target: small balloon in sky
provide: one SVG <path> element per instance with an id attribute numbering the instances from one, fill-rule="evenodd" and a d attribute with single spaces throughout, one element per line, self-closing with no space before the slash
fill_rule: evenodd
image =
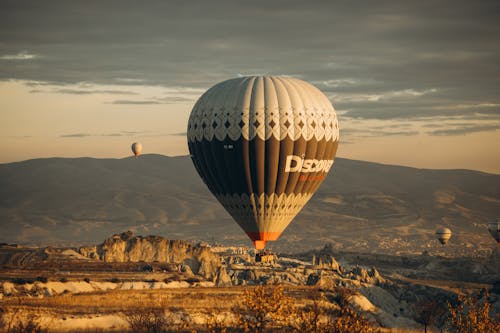
<path id="1" fill-rule="evenodd" d="M 132 144 L 131 149 L 135 156 L 137 157 L 141 154 L 142 150 L 142 144 L 138 142 L 136 142 Z"/>
<path id="2" fill-rule="evenodd" d="M 439 228 L 438 230 L 437 228 L 436 234 L 437 238 L 442 245 L 446 245 L 451 237 L 452 233 L 450 229 L 448 228 Z"/>

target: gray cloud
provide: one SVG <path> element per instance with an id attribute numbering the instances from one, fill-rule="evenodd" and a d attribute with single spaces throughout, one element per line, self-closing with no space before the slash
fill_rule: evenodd
<path id="1" fill-rule="evenodd" d="M 162 102 L 165 104 L 173 104 L 187 102 L 192 102 L 196 100 L 196 97 L 198 97 L 198 95 L 196 95 L 192 97 L 174 96 L 167 96 L 159 98 L 157 98 L 157 101 Z"/>
<path id="2" fill-rule="evenodd" d="M 428 134 L 436 136 L 445 136 L 460 135 L 464 135 L 477 132 L 490 131 L 495 131 L 500 129 L 500 124 L 470 124 L 460 125 L 452 128 L 448 128 L 436 130 L 428 132 Z"/>
<path id="3" fill-rule="evenodd" d="M 412 130 L 407 130 L 391 131 L 385 130 L 380 127 L 374 127 L 370 128 L 364 129 L 359 129 L 351 128 L 341 129 L 340 133 L 341 139 L 344 135 L 349 138 L 358 137 L 369 137 L 392 136 L 411 136 L 418 135 L 420 131 Z"/>
<path id="4" fill-rule="evenodd" d="M 29 60 L 37 58 L 39 58 L 40 57 L 34 54 L 30 54 L 26 51 L 23 51 L 16 54 L 8 54 L 0 56 L 0 60 L 20 61 L 25 60 Z"/>
<path id="5" fill-rule="evenodd" d="M 138 105 L 161 104 L 173 104 L 191 102 L 195 101 L 196 97 L 174 96 L 165 96 L 163 97 L 154 97 L 149 99 L 139 100 L 115 100 L 110 103 L 113 104 L 122 104 L 126 105 L 127 104 Z M 178 92 L 182 94 L 182 91 Z"/>
<path id="6" fill-rule="evenodd" d="M 56 89 L 51 91 L 49 91 L 54 93 L 73 94 L 79 95 L 96 94 L 109 94 L 128 95 L 137 95 L 137 93 L 131 91 L 113 90 L 94 90 L 74 89 Z"/>
<path id="7" fill-rule="evenodd" d="M 125 136 L 124 134 L 120 133 L 110 133 L 106 134 L 102 134 L 101 136 L 108 137 L 118 137 Z"/>
<path id="8" fill-rule="evenodd" d="M 78 138 L 87 137 L 91 136 L 91 134 L 83 133 L 73 133 L 75 134 L 70 134 L 60 135 L 61 138 Z"/>
<path id="9" fill-rule="evenodd" d="M 166 104 L 156 100 L 114 100 L 116 101 L 112 101 L 111 104 L 115 104 L 132 105 L 145 105 L 162 104 Z"/>
<path id="10" fill-rule="evenodd" d="M 149 131 L 121 131 L 119 132 L 107 133 L 101 134 L 79 133 L 60 135 L 61 138 L 72 138 L 93 137 L 99 137 L 97 136 L 106 137 L 115 137 L 128 136 L 130 137 L 139 135 L 143 135 L 147 133 L 149 133 Z"/>
<path id="11" fill-rule="evenodd" d="M 500 2 L 493 0 L 486 1 L 446 0 L 427 2 L 410 2 L 378 1 L 374 3 L 358 3 L 338 1 L 310 1 L 290 0 L 285 2 L 256 0 L 249 2 L 226 0 L 176 2 L 151 0 L 146 7 L 139 1 L 118 1 L 94 2 L 58 1 L 42 2 L 34 1 L 1 1 L 0 6 L 0 57 L 5 57 L 0 62 L 0 80 L 20 79 L 61 84 L 84 82 L 103 84 L 181 86 L 204 89 L 221 80 L 241 74 L 289 74 L 312 82 L 332 97 L 335 107 L 346 111 L 349 118 L 384 119 L 487 114 L 500 117 L 498 88 L 500 84 L 500 52 L 498 15 Z M 151 104 L 188 102 L 187 96 L 177 99 L 171 97 L 165 100 L 116 100 L 116 104 Z M 15 57 L 30 59 L 16 61 Z M 498 105 L 487 108 L 484 104 Z"/>

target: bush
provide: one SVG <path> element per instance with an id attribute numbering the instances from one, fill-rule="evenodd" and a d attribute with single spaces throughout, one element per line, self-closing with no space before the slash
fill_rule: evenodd
<path id="1" fill-rule="evenodd" d="M 328 325 L 328 332 L 343 333 L 371 333 L 378 332 L 380 331 L 376 328 L 363 316 L 355 311 L 355 310 L 348 306 L 343 306 L 340 310 L 336 311 L 336 312 L 330 319 Z"/>
<path id="2" fill-rule="evenodd" d="M 173 321 L 171 317 L 166 315 L 164 307 L 160 306 L 138 306 L 138 307 L 124 311 L 123 313 L 123 317 L 129 324 L 131 331 L 139 333 L 157 333 L 164 332 L 173 325 Z"/>
<path id="3" fill-rule="evenodd" d="M 489 302 L 489 294 L 487 291 L 483 291 L 483 297 L 477 296 L 466 297 L 461 295 L 458 296 L 458 303 L 455 307 L 448 303 L 448 309 L 450 313 L 450 317 L 446 324 L 446 328 L 445 332 L 462 333 L 479 333 L 500 332 L 500 318 L 498 314 L 496 318 L 490 318 L 491 305 Z"/>
<path id="4" fill-rule="evenodd" d="M 40 315 L 30 314 L 24 316 L 20 313 L 20 309 L 15 310 L 12 312 L 8 312 L 7 310 L 0 308 L 0 332 L 11 333 L 43 333 L 47 331 L 41 328 L 40 319 Z"/>
<path id="5" fill-rule="evenodd" d="M 334 291 L 335 291 L 335 295 L 334 299 L 336 303 L 337 303 L 342 307 L 346 307 L 349 303 L 349 298 L 357 293 L 355 290 L 350 289 L 342 287 L 336 287 Z"/>
<path id="6" fill-rule="evenodd" d="M 186 281 L 187 282 L 191 284 L 198 283 L 202 280 L 201 279 L 196 277 L 189 277 L 191 278 L 187 278 Z"/>
<path id="7" fill-rule="evenodd" d="M 414 311 L 416 315 L 414 319 L 420 324 L 424 325 L 424 332 L 427 332 L 427 325 L 433 325 L 438 326 L 439 322 L 447 312 L 446 305 L 430 299 L 428 300 L 424 300 L 417 303 L 413 306 Z"/>
<path id="8" fill-rule="evenodd" d="M 325 308 L 320 304 L 324 299 L 323 295 L 318 289 L 311 291 L 309 297 L 313 303 L 308 304 L 302 308 L 297 311 L 296 315 L 295 328 L 300 332 L 325 332 L 327 328 L 322 320 L 326 313 Z"/>
<path id="9" fill-rule="evenodd" d="M 48 278 L 44 276 L 38 276 L 36 279 L 36 281 L 44 283 L 47 283 L 48 282 Z"/>
<path id="10" fill-rule="evenodd" d="M 10 281 L 12 281 L 12 283 L 22 285 L 30 283 L 33 283 L 34 281 L 33 279 L 23 278 L 14 278 Z"/>
<path id="11" fill-rule="evenodd" d="M 253 289 L 247 289 L 242 296 L 240 304 L 235 310 L 239 318 L 240 326 L 246 330 L 254 332 L 262 333 L 266 328 L 271 327 L 275 328 L 288 326 L 289 316 L 294 312 L 293 300 L 284 294 L 283 286 L 278 285 L 272 286 L 259 286 Z"/>
<path id="12" fill-rule="evenodd" d="M 63 283 L 69 282 L 68 281 L 68 279 L 64 277 L 63 277 L 58 280 Z"/>
<path id="13" fill-rule="evenodd" d="M 87 277 L 82 280 L 85 281 L 83 282 L 90 283 L 91 279 L 90 281 L 90 278 Z"/>
<path id="14" fill-rule="evenodd" d="M 119 283 L 122 281 L 118 278 L 113 278 L 108 281 L 110 282 L 115 283 Z"/>

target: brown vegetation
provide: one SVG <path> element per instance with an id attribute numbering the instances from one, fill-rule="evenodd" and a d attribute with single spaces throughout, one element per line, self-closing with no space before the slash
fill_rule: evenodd
<path id="1" fill-rule="evenodd" d="M 489 293 L 485 290 L 482 294 L 469 297 L 458 295 L 458 304 L 454 306 L 448 302 L 448 308 L 450 315 L 450 317 L 446 324 L 446 328 L 445 332 L 456 333 L 485 333 L 500 332 L 500 314 L 497 314 L 495 319 L 490 316 L 491 306 L 489 302 Z"/>
<path id="2" fill-rule="evenodd" d="M 243 295 L 240 305 L 235 309 L 239 316 L 239 324 L 246 330 L 261 333 L 268 328 L 273 328 L 275 329 L 288 326 L 290 317 L 293 312 L 293 300 L 288 296 L 284 294 L 283 286 L 259 286 L 253 289 L 246 290 Z"/>

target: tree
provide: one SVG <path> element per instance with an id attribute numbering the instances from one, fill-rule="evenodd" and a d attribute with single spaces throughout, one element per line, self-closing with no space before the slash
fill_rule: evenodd
<path id="1" fill-rule="evenodd" d="M 343 306 L 340 310 L 336 311 L 330 319 L 328 332 L 335 333 L 372 333 L 380 331 L 372 325 L 365 317 L 357 312 L 349 306 Z"/>
<path id="2" fill-rule="evenodd" d="M 466 297 L 462 295 L 458 295 L 458 303 L 455 307 L 448 303 L 448 309 L 450 313 L 450 317 L 446 324 L 446 332 L 461 333 L 481 333 L 500 332 L 500 317 L 492 318 L 490 316 L 491 305 L 488 300 L 489 296 L 488 291 L 484 290 L 480 298 L 481 294 L 476 296 Z"/>
<path id="3" fill-rule="evenodd" d="M 279 285 L 271 286 L 259 286 L 252 289 L 247 289 L 242 296 L 240 303 L 235 312 L 239 315 L 240 326 L 249 331 L 261 333 L 268 327 L 281 328 L 288 325 L 289 317 L 293 312 L 293 300 L 284 294 L 283 286 Z"/>
<path id="4" fill-rule="evenodd" d="M 313 289 L 309 295 L 310 303 L 299 309 L 297 309 L 296 313 L 295 328 L 300 332 L 312 332 L 317 333 L 326 332 L 326 310 L 322 303 L 325 299 L 324 295 L 317 289 Z"/>
<path id="5" fill-rule="evenodd" d="M 422 300 L 414 305 L 414 310 L 416 315 L 415 320 L 420 324 L 424 325 L 424 332 L 427 333 L 427 325 L 434 325 L 438 323 L 439 319 L 443 317 L 447 312 L 446 306 L 444 304 L 437 302 L 433 300 Z"/>
<path id="6" fill-rule="evenodd" d="M 139 333 L 161 333 L 173 325 L 173 320 L 171 316 L 166 313 L 166 303 L 151 299 L 149 301 L 138 303 L 135 307 L 124 310 L 122 313 L 123 318 L 127 321 L 132 331 Z"/>

